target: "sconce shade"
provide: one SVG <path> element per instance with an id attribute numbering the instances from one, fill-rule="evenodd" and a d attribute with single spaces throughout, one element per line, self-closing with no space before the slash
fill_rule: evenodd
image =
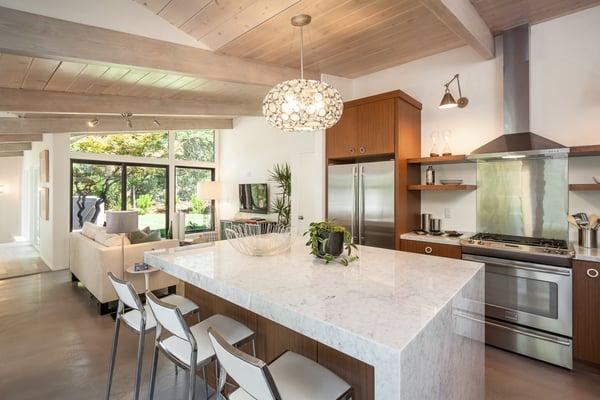
<path id="1" fill-rule="evenodd" d="M 106 214 L 106 232 L 110 234 L 115 234 L 128 233 L 133 232 L 138 230 L 138 211 L 108 211 Z"/>
<path id="2" fill-rule="evenodd" d="M 448 89 L 447 88 L 440 103 L 439 108 L 442 109 L 454 108 L 457 107 L 457 103 L 452 95 Z"/>
<path id="3" fill-rule="evenodd" d="M 197 194 L 198 198 L 208 200 L 218 200 L 220 197 L 220 186 L 218 182 L 214 181 L 205 181 L 203 182 L 199 182 L 197 186 Z"/>

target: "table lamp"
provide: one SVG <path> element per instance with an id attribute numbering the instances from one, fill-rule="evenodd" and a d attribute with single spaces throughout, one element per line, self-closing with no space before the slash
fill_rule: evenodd
<path id="1" fill-rule="evenodd" d="M 211 200 L 211 209 L 213 206 L 212 201 L 220 200 L 220 186 L 219 182 L 215 181 L 204 181 L 197 184 L 197 197 L 200 199 Z M 217 228 L 216 225 L 216 221 L 213 219 L 212 223 L 216 232 Z M 215 212 L 213 214 L 213 218 L 216 218 L 216 205 L 214 206 Z"/>
<path id="2" fill-rule="evenodd" d="M 138 229 L 138 211 L 108 211 L 106 214 L 106 232 L 109 234 L 121 234 L 122 266 L 122 274 L 121 278 L 124 279 L 125 267 L 125 261 L 124 242 L 125 234 L 139 230 Z"/>

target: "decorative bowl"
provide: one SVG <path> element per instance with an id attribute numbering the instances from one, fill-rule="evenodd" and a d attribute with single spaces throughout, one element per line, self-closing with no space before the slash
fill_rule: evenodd
<path id="1" fill-rule="evenodd" d="M 443 179 L 439 181 L 443 185 L 458 185 L 462 184 L 463 180 L 461 179 Z"/>
<path id="2" fill-rule="evenodd" d="M 240 224 L 225 229 L 225 234 L 230 245 L 240 253 L 253 256 L 269 256 L 278 254 L 287 251 L 291 246 L 293 241 L 293 237 L 288 227 L 278 224 Z"/>

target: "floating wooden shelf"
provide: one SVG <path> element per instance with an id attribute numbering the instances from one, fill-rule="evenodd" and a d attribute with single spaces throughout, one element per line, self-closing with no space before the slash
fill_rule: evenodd
<path id="1" fill-rule="evenodd" d="M 449 156 L 430 157 L 407 159 L 408 164 L 445 164 L 464 163 L 471 162 L 467 160 L 465 155 L 453 155 Z"/>
<path id="2" fill-rule="evenodd" d="M 585 146 L 578 146 L 572 147 L 570 148 L 569 157 L 593 156 L 600 156 L 600 145 L 589 145 Z"/>
<path id="3" fill-rule="evenodd" d="M 408 190 L 413 191 L 472 191 L 477 189 L 477 185 L 463 185 L 465 184 L 457 185 L 443 185 L 408 185 Z"/>
<path id="4" fill-rule="evenodd" d="M 597 184 L 593 183 L 591 184 L 570 184 L 569 186 L 569 190 L 574 191 L 596 191 L 600 190 L 600 184 Z"/>

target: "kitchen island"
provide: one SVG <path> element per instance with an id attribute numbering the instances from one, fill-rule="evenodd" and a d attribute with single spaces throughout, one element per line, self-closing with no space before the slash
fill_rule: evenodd
<path id="1" fill-rule="evenodd" d="M 224 241 L 202 245 L 156 251 L 145 255 L 146 262 L 186 282 L 186 295 L 198 302 L 202 312 L 226 314 L 241 321 L 257 332 L 257 356 L 269 362 L 288 349 L 298 352 L 324 365 L 348 381 L 354 388 L 354 399 L 462 399 L 484 399 L 484 328 L 482 324 L 484 289 L 483 265 L 465 261 L 359 246 L 359 260 L 346 267 L 335 264 L 326 265 L 309 254 L 302 238 L 298 238 L 287 253 L 268 257 L 254 257 L 241 254 Z"/>

